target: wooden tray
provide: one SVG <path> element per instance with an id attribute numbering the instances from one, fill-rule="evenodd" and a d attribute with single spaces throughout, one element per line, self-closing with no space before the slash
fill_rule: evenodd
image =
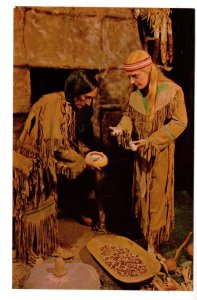
<path id="1" fill-rule="evenodd" d="M 87 243 L 87 247 L 90 252 L 94 257 L 112 276 L 120 281 L 127 283 L 135 283 L 142 282 L 156 275 L 160 270 L 160 264 L 158 260 L 151 254 L 146 251 L 136 243 L 124 237 L 116 235 L 102 235 L 97 237 L 96 237 L 91 240 Z M 114 270 L 109 266 L 106 263 L 101 256 L 101 249 L 103 246 L 107 246 L 111 247 L 112 246 L 129 249 L 133 254 L 138 256 L 143 262 L 146 266 L 147 271 L 145 273 L 128 277 L 120 275 Z"/>

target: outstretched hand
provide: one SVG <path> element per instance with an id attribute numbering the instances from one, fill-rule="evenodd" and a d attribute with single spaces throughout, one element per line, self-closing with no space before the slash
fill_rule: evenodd
<path id="1" fill-rule="evenodd" d="M 112 136 L 119 136 L 123 135 L 123 131 L 121 127 L 119 126 L 114 127 L 110 126 L 109 129 L 112 130 L 111 133 Z"/>

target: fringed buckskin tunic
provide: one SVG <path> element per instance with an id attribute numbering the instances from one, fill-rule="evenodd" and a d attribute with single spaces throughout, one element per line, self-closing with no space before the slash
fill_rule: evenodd
<path id="1" fill-rule="evenodd" d="M 139 90 L 132 92 L 130 98 L 127 108 L 119 124 L 129 135 L 138 134 L 136 139 L 145 139 L 146 146 L 138 149 L 135 153 L 132 193 L 133 209 L 137 218 L 139 219 L 142 231 L 146 240 L 151 243 L 158 245 L 163 242 L 169 240 L 170 233 L 174 227 L 174 161 L 175 139 L 183 132 L 187 125 L 187 116 L 183 92 L 181 88 L 176 84 L 170 81 L 160 82 L 158 86 L 157 93 L 155 111 L 151 127 L 151 129 L 147 129 L 147 98 L 143 96 Z"/>
<path id="2" fill-rule="evenodd" d="M 64 174 L 66 179 L 73 179 L 86 168 L 84 156 L 76 151 L 73 145 L 75 140 L 75 114 L 70 105 L 65 99 L 63 91 L 43 96 L 32 108 L 25 123 L 24 129 L 16 145 L 13 158 L 14 169 L 13 174 L 13 185 L 14 191 L 13 202 L 13 206 L 15 221 L 15 242 L 17 256 L 26 261 L 32 254 L 50 255 L 55 249 L 57 245 L 57 235 L 58 231 L 57 224 L 57 174 Z M 57 160 L 55 156 L 56 150 L 59 154 L 62 160 Z"/>

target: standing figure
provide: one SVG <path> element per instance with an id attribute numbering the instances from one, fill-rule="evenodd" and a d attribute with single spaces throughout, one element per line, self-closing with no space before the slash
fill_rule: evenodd
<path id="1" fill-rule="evenodd" d="M 91 115 L 88 110 L 91 110 L 92 102 L 98 91 L 98 85 L 93 75 L 87 71 L 83 70 L 77 70 L 70 74 L 66 81 L 65 88 L 65 92 L 57 92 L 45 95 L 34 104 L 28 116 L 23 130 L 15 146 L 13 160 L 14 167 L 13 178 L 13 183 L 14 193 L 13 200 L 14 222 L 14 231 L 16 255 L 23 260 L 27 261 L 32 257 L 38 255 L 49 256 L 58 246 L 57 207 L 58 194 L 57 193 L 57 186 L 58 176 L 63 175 L 65 181 L 70 180 L 74 180 L 84 171 L 88 169 L 97 169 L 96 163 L 92 162 L 88 163 L 85 158 L 86 154 L 89 150 L 84 144 L 83 137 L 88 139 L 88 132 L 91 131 L 90 119 Z"/>
<path id="2" fill-rule="evenodd" d="M 125 147 L 134 151 L 134 167 L 132 193 L 132 207 L 136 217 L 139 221 L 144 237 L 148 244 L 148 251 L 155 253 L 158 246 L 164 242 L 169 240 L 170 234 L 174 227 L 174 163 L 175 141 L 178 136 L 184 131 L 187 125 L 187 115 L 182 88 L 165 76 L 153 63 L 150 55 L 145 50 L 135 50 L 129 55 L 124 67 L 127 74 L 133 87 L 127 106 L 120 122 L 116 127 L 110 127 L 112 135 L 117 136 L 119 140 Z"/>

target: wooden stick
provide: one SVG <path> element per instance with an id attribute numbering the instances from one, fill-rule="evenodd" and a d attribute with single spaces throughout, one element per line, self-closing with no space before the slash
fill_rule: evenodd
<path id="1" fill-rule="evenodd" d="M 193 233 L 194 232 L 190 231 L 183 242 L 176 251 L 175 255 L 173 259 L 176 261 L 181 251 L 186 245 L 188 242 L 190 238 Z"/>

